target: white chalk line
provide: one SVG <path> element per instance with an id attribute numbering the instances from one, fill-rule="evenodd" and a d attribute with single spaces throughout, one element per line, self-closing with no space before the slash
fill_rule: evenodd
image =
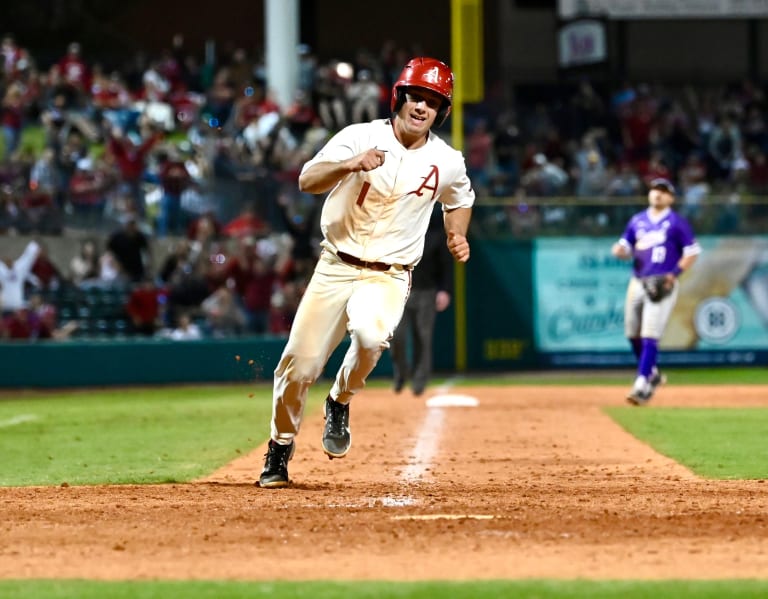
<path id="1" fill-rule="evenodd" d="M 6 428 L 33 421 L 37 420 L 38 416 L 34 414 L 21 414 L 5 420 L 0 420 L 0 428 Z"/>
<path id="2" fill-rule="evenodd" d="M 445 410 L 441 407 L 429 407 L 415 444 L 413 450 L 409 453 L 408 464 L 401 473 L 401 477 L 406 484 L 422 480 L 430 469 L 438 449 L 445 420 Z M 436 395 L 444 394 L 451 390 L 458 379 L 449 379 L 442 385 L 436 388 Z"/>

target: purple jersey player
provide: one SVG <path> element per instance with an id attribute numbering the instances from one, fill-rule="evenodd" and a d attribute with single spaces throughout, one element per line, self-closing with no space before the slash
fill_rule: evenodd
<path id="1" fill-rule="evenodd" d="M 633 274 L 628 285 L 625 307 L 625 333 L 630 343 L 638 364 L 636 380 L 627 398 L 630 403 L 641 406 L 650 400 L 655 390 L 664 380 L 657 366 L 658 343 L 666 327 L 677 299 L 679 285 L 677 279 L 685 271 L 692 266 L 701 251 L 689 223 L 671 209 L 675 196 L 675 188 L 669 180 L 661 178 L 652 180 L 649 186 L 648 198 L 649 208 L 631 218 L 620 240 L 613 245 L 612 252 L 614 256 L 625 259 L 633 258 Z M 645 289 L 642 279 L 661 275 L 666 292 L 660 301 L 652 301 Z"/>

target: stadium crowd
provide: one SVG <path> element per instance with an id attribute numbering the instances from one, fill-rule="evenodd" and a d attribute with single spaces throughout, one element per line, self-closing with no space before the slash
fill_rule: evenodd
<path id="1" fill-rule="evenodd" d="M 82 249 L 65 268 L 47 255 L 44 242 L 29 245 L 22 256 L 3 256 L 0 273 L 3 294 L 23 257 L 34 253 L 34 260 L 23 270 L 23 301 L 4 304 L 0 338 L 65 338 L 71 335 L 138 335 L 179 339 L 246 334 L 286 334 L 317 254 L 317 199 L 297 192 L 296 181 L 301 165 L 344 125 L 388 115 L 391 86 L 407 57 L 421 52 L 388 42 L 376 52 L 362 48 L 343 60 L 320 61 L 307 46 L 298 47 L 299 82 L 291 105 L 281 106 L 271 98 L 263 61 L 240 47 L 221 51 L 215 63 L 204 62 L 177 34 L 158 55 L 138 54 L 118 68 L 108 67 L 73 41 L 53 64 L 42 64 L 10 34 L 4 35 L 0 52 L 0 122 L 3 134 L 0 150 L 0 235 L 78 235 Z M 768 189 L 768 128 L 764 90 L 750 81 L 706 87 L 623 84 L 606 89 L 586 81 L 539 88 L 536 93 L 489 85 L 486 101 L 466 108 L 464 145 L 467 167 L 479 197 L 512 199 L 492 214 L 506 231 L 533 233 L 545 222 L 572 222 L 561 208 L 536 207 L 527 199 L 568 196 L 590 202 L 641 196 L 652 178 L 667 177 L 678 185 L 681 209 L 695 224 L 709 195 L 723 194 L 738 200 L 746 194 L 765 194 Z M 579 212 L 584 223 L 600 228 L 607 217 L 600 207 Z M 739 224 L 725 211 L 717 232 L 727 233 Z M 152 255 L 160 240 L 172 249 L 162 256 Z M 765 219 L 764 206 L 755 205 L 750 218 Z"/>

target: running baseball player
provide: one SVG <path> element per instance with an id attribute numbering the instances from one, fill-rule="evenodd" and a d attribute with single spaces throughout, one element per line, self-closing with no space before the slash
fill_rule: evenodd
<path id="1" fill-rule="evenodd" d="M 633 273 L 627 289 L 624 318 L 625 332 L 638 363 L 636 380 L 626 399 L 634 405 L 644 405 L 650 400 L 658 386 L 665 380 L 657 365 L 658 343 L 664 332 L 676 302 L 679 288 L 678 277 L 693 265 L 701 251 L 689 223 L 671 209 L 675 196 L 675 188 L 668 179 L 658 178 L 650 182 L 648 194 L 649 208 L 632 216 L 620 240 L 611 247 L 613 255 L 620 258 L 633 260 Z"/>
<path id="2" fill-rule="evenodd" d="M 275 370 L 271 437 L 259 482 L 262 487 L 277 488 L 289 485 L 288 462 L 293 455 L 309 387 L 320 375 L 331 354 L 348 332 L 351 342 L 325 402 L 325 424 L 322 436 L 322 449 L 331 459 L 346 457 L 351 445 L 349 415 L 351 398 L 363 388 L 401 318 L 410 291 L 412 270 L 422 257 L 425 236 L 435 202 L 441 202 L 448 248 L 455 260 L 466 263 L 471 253 L 466 236 L 475 197 L 462 155 L 430 131 L 444 122 L 451 109 L 454 75 L 446 64 L 433 58 L 419 57 L 408 61 L 392 88 L 391 118 L 350 125 L 338 132 L 302 169 L 298 180 L 301 191 L 317 194 L 328 193 L 321 212 L 322 251 L 297 312 L 286 346 Z"/>

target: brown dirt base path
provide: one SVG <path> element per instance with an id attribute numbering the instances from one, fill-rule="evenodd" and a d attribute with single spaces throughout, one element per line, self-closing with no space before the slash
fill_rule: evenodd
<path id="1" fill-rule="evenodd" d="M 765 577 L 768 572 L 768 483 L 705 481 L 628 435 L 600 410 L 607 405 L 623 405 L 623 389 L 616 387 L 485 387 L 459 390 L 480 400 L 478 408 L 426 408 L 424 398 L 373 390 L 362 393 L 352 404 L 353 449 L 346 459 L 329 461 L 320 450 L 321 415 L 306 420 L 290 470 L 294 487 L 281 490 L 263 490 L 253 486 L 262 465 L 264 447 L 226 467 L 205 481 L 179 485 L 0 489 L 0 578 L 67 577 L 102 579 L 462 579 L 534 577 L 619 579 Z M 767 387 L 667 387 L 660 390 L 653 405 L 767 405 Z"/>

